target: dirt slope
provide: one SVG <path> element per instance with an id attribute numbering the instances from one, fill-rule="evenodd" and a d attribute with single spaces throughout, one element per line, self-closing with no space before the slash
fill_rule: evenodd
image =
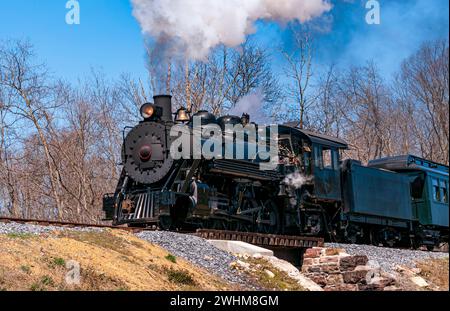
<path id="1" fill-rule="evenodd" d="M 9 234 L 0 236 L 0 290 L 237 290 L 239 289 L 179 258 L 172 256 L 165 250 L 139 239 L 127 232 L 116 230 L 110 230 L 103 232 L 56 232 L 46 235 Z M 68 284 L 65 279 L 68 272 L 77 270 L 70 266 L 72 260 L 80 263 L 80 284 Z"/>

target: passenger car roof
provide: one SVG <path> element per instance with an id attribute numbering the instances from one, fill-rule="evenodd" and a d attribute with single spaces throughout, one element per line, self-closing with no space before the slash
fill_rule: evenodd
<path id="1" fill-rule="evenodd" d="M 395 171 L 404 170 L 413 170 L 428 171 L 437 173 L 449 176 L 449 167 L 445 165 L 441 164 L 412 155 L 402 155 L 400 156 L 396 156 L 373 160 L 369 161 L 368 166 L 373 167 L 386 169 Z"/>

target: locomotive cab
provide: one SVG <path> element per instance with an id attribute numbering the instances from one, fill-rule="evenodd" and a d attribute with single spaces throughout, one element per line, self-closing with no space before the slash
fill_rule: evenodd
<path id="1" fill-rule="evenodd" d="M 330 221 L 328 215 L 334 215 L 342 205 L 340 161 L 340 154 L 341 150 L 347 149 L 347 145 L 343 140 L 297 128 L 295 123 L 289 123 L 279 128 L 280 133 L 280 154 L 282 174 L 286 175 L 284 182 L 289 199 L 287 205 L 291 207 L 285 212 L 284 227 L 285 231 L 293 233 L 298 232 L 305 235 L 324 235 Z M 280 189 L 282 195 L 284 189 Z"/>
<path id="2" fill-rule="evenodd" d="M 346 142 L 337 138 L 325 135 L 315 133 L 295 127 L 296 124 L 288 123 L 282 132 L 289 132 L 289 140 L 283 136 L 280 137 L 280 152 L 282 155 L 286 145 L 290 146 L 292 152 L 295 157 L 293 162 L 297 164 L 300 169 L 301 174 L 313 180 L 314 197 L 319 201 L 330 202 L 341 201 L 341 182 L 340 165 L 341 161 L 340 156 L 341 151 L 349 148 Z"/>

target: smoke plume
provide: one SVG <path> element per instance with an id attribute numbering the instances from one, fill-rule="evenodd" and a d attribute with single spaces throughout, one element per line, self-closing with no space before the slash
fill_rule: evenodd
<path id="1" fill-rule="evenodd" d="M 144 33 L 154 38 L 158 43 L 169 41 L 174 48 L 172 50 L 189 59 L 200 60 L 206 58 L 210 50 L 217 46 L 222 44 L 229 47 L 235 47 L 243 43 L 248 35 L 255 32 L 255 22 L 260 19 L 276 21 L 282 23 L 297 20 L 302 23 L 319 16 L 331 9 L 331 4 L 326 0 L 131 0 L 133 5 L 133 14 L 139 22 Z"/>

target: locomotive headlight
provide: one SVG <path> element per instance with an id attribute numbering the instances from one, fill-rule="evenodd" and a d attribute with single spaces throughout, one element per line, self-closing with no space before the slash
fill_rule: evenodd
<path id="1" fill-rule="evenodd" d="M 145 119 L 149 119 L 153 117 L 155 113 L 155 109 L 156 110 L 154 105 L 147 103 L 142 106 L 140 110 L 141 116 Z"/>

